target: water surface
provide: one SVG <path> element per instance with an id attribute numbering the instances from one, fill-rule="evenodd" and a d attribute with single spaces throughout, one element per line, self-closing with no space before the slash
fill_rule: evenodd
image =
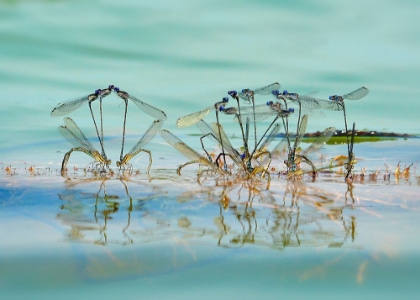
<path id="1" fill-rule="evenodd" d="M 64 122 L 59 118 L 49 118 L 50 111 L 59 102 L 86 95 L 112 84 L 165 111 L 169 117 L 164 127 L 174 132 L 195 149 L 200 149 L 196 128 L 176 129 L 175 122 L 178 117 L 207 107 L 220 100 L 231 89 L 256 88 L 278 81 L 284 89 L 303 94 L 315 92 L 315 96 L 325 98 L 332 94 L 344 94 L 365 85 L 371 91 L 365 99 L 345 103 L 349 124 L 356 121 L 356 128 L 417 134 L 418 95 L 419 59 L 419 28 L 416 23 L 419 7 L 418 1 L 364 1 L 340 2 L 325 0 L 314 3 L 306 1 L 153 1 L 0 1 L 0 78 L 2 113 L 0 125 L 0 207 L 0 298 L 81 298 L 134 296 L 184 298 L 240 297 L 245 299 L 286 295 L 326 298 L 348 297 L 414 298 L 420 266 L 418 253 L 420 246 L 416 238 L 419 218 L 417 166 L 419 143 L 416 139 L 357 144 L 355 148 L 358 175 L 366 168 L 366 177 L 356 179 L 349 187 L 338 174 L 321 174 L 314 183 L 309 176 L 294 184 L 274 174 L 270 189 L 264 184 L 253 186 L 237 183 L 225 187 L 210 177 L 197 184 L 195 165 L 186 168 L 180 178 L 174 171 L 185 159 L 158 137 L 148 145 L 153 154 L 152 182 L 144 173 L 148 158 L 141 154 L 131 162 L 142 173 L 122 182 L 115 177 L 104 182 L 83 177 L 82 169 L 91 161 L 84 153 L 74 153 L 69 163 L 69 181 L 59 176 L 61 160 L 70 147 L 55 129 Z M 104 100 L 105 147 L 114 164 L 119 155 L 124 104 L 113 94 Z M 131 147 L 154 120 L 131 105 L 127 123 L 127 147 Z M 319 111 L 305 111 L 309 116 L 308 131 L 322 130 L 330 126 L 343 129 L 342 113 Z M 99 148 L 89 111 L 86 105 L 70 115 Z M 313 157 L 318 161 L 346 153 L 346 145 L 330 145 Z M 392 175 L 400 160 L 402 167 L 412 164 L 410 176 L 397 178 Z M 239 135 L 236 124 L 224 115 L 223 123 L 229 136 Z M 260 97 L 258 104 L 265 103 L 271 97 Z M 212 113 L 205 119 L 211 123 L 215 117 Z M 274 166 L 279 170 L 283 168 L 279 160 Z M 233 139 L 234 147 L 239 145 L 240 139 Z M 262 124 L 257 135 L 264 133 Z"/>

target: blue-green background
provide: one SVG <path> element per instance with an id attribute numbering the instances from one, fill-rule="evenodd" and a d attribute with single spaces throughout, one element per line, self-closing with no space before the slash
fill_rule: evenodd
<path id="1" fill-rule="evenodd" d="M 286 199 L 287 212 L 301 221 L 302 246 L 278 248 L 264 229 L 265 217 L 271 222 L 274 214 L 269 207 L 256 208 L 259 224 L 251 233 L 269 240 L 234 250 L 216 246 L 219 236 L 224 234 L 215 221 L 222 213 L 233 228 L 224 243 L 244 232 L 232 211 L 220 210 L 221 188 L 214 189 L 216 195 L 200 194 L 193 167 L 188 176 L 175 178 L 174 169 L 185 160 L 158 137 L 150 144 L 155 160 L 152 171 L 156 179 L 150 184 L 145 177 L 129 185 L 135 204 L 131 218 L 133 231 L 157 236 L 155 240 L 137 236 L 134 245 L 123 247 L 119 244 L 102 247 L 93 243 L 99 236 L 103 219 L 95 223 L 93 208 L 100 182 L 70 187 L 53 171 L 49 177 L 31 177 L 21 164 L 59 167 L 64 153 L 71 147 L 55 129 L 64 122 L 59 118 L 50 118 L 50 110 L 60 102 L 87 94 L 112 84 L 165 111 L 169 117 L 164 126 L 198 148 L 198 139 L 185 136 L 197 129 L 175 129 L 176 118 L 209 106 L 224 97 L 230 89 L 256 88 L 278 81 L 284 89 L 302 94 L 315 92 L 315 96 L 325 98 L 332 94 L 344 94 L 365 85 L 370 91 L 368 97 L 346 104 L 349 122 L 356 122 L 358 128 L 418 134 L 419 88 L 420 1 L 186 1 L 80 1 L 0 1 L 0 161 L 2 169 L 7 165 L 21 167 L 19 176 L 9 177 L 3 170 L 0 185 L 0 298 L 83 298 L 150 297 L 183 298 L 187 297 L 256 299 L 296 294 L 302 298 L 389 297 L 414 298 L 420 267 L 418 238 L 418 181 L 414 174 L 410 180 L 369 181 L 365 184 L 355 184 L 355 205 L 345 202 L 347 187 L 341 178 L 307 184 L 297 201 L 300 208 L 292 207 L 290 194 Z M 418 161 L 418 140 L 355 145 L 356 156 L 361 159 L 357 171 L 368 163 L 371 170 L 380 169 L 382 173 L 386 162 L 393 171 L 399 161 L 407 165 Z M 105 146 L 113 162 L 118 158 L 124 105 L 114 94 L 104 100 Z M 110 216 L 108 232 L 110 239 L 124 240 L 121 231 L 127 224 L 128 197 L 119 181 L 115 180 L 107 186 L 109 194 L 119 194 L 120 210 Z M 128 144 L 132 145 L 153 120 L 131 104 L 127 124 Z M 342 129 L 342 113 L 309 110 L 308 132 L 332 126 Z M 83 107 L 70 115 L 94 142 L 96 138 L 88 108 Z M 275 203 L 280 205 L 289 186 L 285 180 L 274 180 L 271 192 Z M 178 220 L 186 217 L 212 233 L 202 238 L 193 230 L 180 228 Z M 348 221 L 353 216 L 357 221 L 354 243 L 332 215 Z M 143 211 L 149 212 L 159 226 L 169 224 L 168 230 L 149 231 L 143 223 L 147 215 Z M 85 166 L 91 159 L 83 154 L 74 154 L 69 165 Z M 80 240 L 69 238 L 72 226 L 87 226 Z M 328 146 L 333 155 L 345 154 L 345 146 Z M 239 135 L 233 123 L 225 118 L 227 133 Z M 246 195 L 239 200 L 236 189 L 229 197 L 243 207 Z M 162 166 L 174 172 L 170 175 L 157 173 L 156 169 Z M 329 243 L 345 240 L 342 248 L 331 248 Z M 256 98 L 261 104 L 272 98 Z M 261 206 L 271 202 L 261 199 Z"/>
<path id="2" fill-rule="evenodd" d="M 327 98 L 331 94 L 344 94 L 362 86 L 368 87 L 371 93 L 364 99 L 346 104 L 350 123 L 356 120 L 357 128 L 413 133 L 419 132 L 415 122 L 420 108 L 418 79 L 420 63 L 418 54 L 420 31 L 417 21 L 420 5 L 417 1 L 269 1 L 74 1 L 0 1 L 0 79 L 2 120 L 0 124 L 0 143 L 2 149 L 14 146 L 61 139 L 55 128 L 62 123 L 61 118 L 50 118 L 49 113 L 56 103 L 91 93 L 96 89 L 114 84 L 143 100 L 166 111 L 169 118 L 164 127 L 172 130 L 178 117 L 208 106 L 224 97 L 229 89 L 256 88 L 277 81 L 286 89 L 304 94 L 314 92 L 317 97 Z M 105 127 L 107 136 L 120 136 L 123 108 L 120 101 L 114 96 L 105 102 Z M 343 127 L 342 114 L 322 111 L 311 113 L 309 131 L 321 130 L 329 126 Z M 152 120 L 135 108 L 127 121 L 132 133 L 143 132 Z M 88 135 L 95 136 L 88 109 L 85 107 L 70 115 Z M 268 97 L 257 100 L 262 103 L 272 99 Z M 188 133 L 192 129 L 174 132 Z"/>

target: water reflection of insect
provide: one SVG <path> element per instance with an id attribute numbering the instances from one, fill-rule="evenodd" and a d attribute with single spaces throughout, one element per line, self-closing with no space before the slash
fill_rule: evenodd
<path id="1" fill-rule="evenodd" d="M 107 245 L 110 243 L 114 243 L 123 245 L 132 244 L 133 240 L 128 231 L 131 225 L 131 214 L 134 209 L 132 196 L 129 193 L 127 183 L 122 180 L 110 180 L 107 178 L 91 178 L 87 179 L 66 181 L 67 188 L 66 192 L 58 195 L 63 202 L 58 218 L 71 227 L 71 230 L 68 236 L 73 240 L 83 240 L 92 242 L 97 245 Z M 118 192 L 113 188 L 117 182 L 122 183 L 127 199 L 120 196 Z M 89 185 L 101 182 L 98 191 L 90 194 L 89 190 Z M 127 220 L 121 224 L 117 221 L 125 210 L 127 211 Z M 87 183 L 82 194 L 78 189 L 72 190 L 69 188 Z M 118 238 L 118 232 L 122 232 L 122 237 Z M 96 233 L 100 233 L 98 238 Z M 112 190 L 112 192 L 107 191 Z"/>

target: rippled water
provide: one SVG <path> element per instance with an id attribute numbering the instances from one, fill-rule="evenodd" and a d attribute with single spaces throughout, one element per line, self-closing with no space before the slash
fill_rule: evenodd
<path id="1" fill-rule="evenodd" d="M 344 94 L 364 85 L 371 91 L 365 99 L 346 102 L 348 121 L 360 129 L 372 129 L 417 134 L 419 60 L 418 55 L 420 28 L 416 22 L 420 4 L 416 1 L 316 1 L 119 1 L 0 1 L 0 79 L 2 114 L 0 125 L 0 163 L 2 170 L 0 185 L 0 250 L 0 296 L 63 298 L 79 293 L 89 296 L 145 295 L 150 297 L 169 296 L 234 297 L 251 298 L 296 293 L 303 297 L 373 295 L 408 297 L 414 294 L 419 270 L 418 243 L 415 238 L 418 225 L 418 184 L 416 173 L 419 143 L 417 139 L 355 145 L 358 173 L 365 166 L 370 174 L 379 169 L 380 176 L 355 182 L 352 190 L 340 178 L 324 174 L 315 182 L 306 179 L 295 187 L 283 178 L 273 178 L 270 190 L 234 184 L 225 189 L 209 179 L 202 187 L 195 180 L 196 166 L 185 169 L 186 177 L 176 177 L 175 168 L 185 160 L 158 137 L 149 145 L 154 157 L 151 183 L 143 173 L 129 181 L 109 180 L 103 183 L 96 180 L 63 180 L 57 170 L 69 145 L 55 129 L 64 121 L 49 116 L 51 109 L 59 102 L 85 95 L 112 84 L 165 111 L 169 120 L 163 125 L 199 150 L 199 140 L 187 135 L 198 132 L 196 128 L 175 129 L 177 117 L 202 109 L 221 99 L 231 89 L 256 88 L 278 81 L 284 89 L 303 94 L 315 92 L 315 97 L 326 98 L 332 94 Z M 119 154 L 124 104 L 113 94 L 104 100 L 105 146 L 114 164 Z M 153 120 L 132 105 L 129 109 L 127 123 L 128 145 L 135 143 Z M 322 130 L 328 126 L 343 127 L 342 113 L 308 110 L 308 131 Z M 96 142 L 89 110 L 86 105 L 70 115 L 88 136 Z M 410 178 L 383 180 L 387 165 L 391 174 L 400 160 L 402 165 L 414 163 Z M 75 153 L 68 164 L 80 170 L 91 161 L 86 155 Z M 327 146 L 322 153 L 329 157 L 345 153 L 345 145 Z M 233 121 L 224 116 L 223 123 L 229 135 L 239 135 Z M 132 162 L 143 172 L 147 164 L 147 156 L 141 155 Z M 33 173 L 27 169 L 34 164 L 38 168 Z M 9 174 L 4 168 L 10 165 L 14 168 Z M 260 104 L 272 99 L 260 97 Z"/>

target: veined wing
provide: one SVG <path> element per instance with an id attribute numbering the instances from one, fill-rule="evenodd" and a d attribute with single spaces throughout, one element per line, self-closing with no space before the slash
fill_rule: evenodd
<path id="1" fill-rule="evenodd" d="M 211 127 L 213 131 L 216 136 L 219 136 L 219 129 L 220 131 L 220 136 L 222 143 L 223 141 L 223 146 L 227 152 L 231 155 L 233 160 L 238 164 L 241 163 L 242 160 L 239 154 L 236 150 L 231 144 L 229 139 L 228 138 L 221 125 L 217 123 L 213 123 L 212 122 Z"/>
<path id="2" fill-rule="evenodd" d="M 264 87 L 256 89 L 254 91 L 255 94 L 266 95 L 271 95 L 272 93 L 272 91 L 279 90 L 280 86 L 281 85 L 277 82 L 273 83 Z"/>
<path id="3" fill-rule="evenodd" d="M 287 154 L 288 142 L 286 138 L 284 138 L 270 151 L 271 155 L 271 158 L 278 158 Z M 265 157 L 262 163 L 263 165 L 268 163 L 269 161 L 269 156 Z"/>
<path id="4" fill-rule="evenodd" d="M 155 120 L 152 124 L 137 143 L 130 151 L 128 154 L 132 154 L 138 151 L 152 140 L 160 129 L 161 129 L 163 125 L 163 121 L 161 120 Z"/>
<path id="5" fill-rule="evenodd" d="M 271 155 L 273 158 L 278 157 L 279 157 L 285 153 L 288 147 L 288 143 L 287 138 L 283 138 L 271 151 Z"/>
<path id="6" fill-rule="evenodd" d="M 182 154 L 189 159 L 192 160 L 200 161 L 201 162 L 208 161 L 206 158 L 202 156 L 194 150 L 187 145 L 182 141 L 170 132 L 166 130 L 160 130 L 160 135 L 164 138 L 166 142 L 176 149 Z M 211 164 L 210 162 L 207 163 Z"/>
<path id="7" fill-rule="evenodd" d="M 308 115 L 305 114 L 302 118 L 300 122 L 299 128 L 296 139 L 294 147 L 296 150 L 299 145 L 306 131 L 308 119 Z"/>
<path id="8" fill-rule="evenodd" d="M 158 120 L 167 120 L 167 117 L 165 113 L 161 110 L 138 99 L 138 98 L 134 97 L 123 91 L 117 91 L 117 95 L 121 98 L 125 100 L 128 99 L 135 103 L 142 111 Z"/>
<path id="9" fill-rule="evenodd" d="M 350 93 L 346 94 L 342 96 L 343 99 L 354 100 L 358 100 L 366 96 L 369 92 L 369 91 L 367 88 L 363 87 L 360 88 Z"/>
<path id="10" fill-rule="evenodd" d="M 271 131 L 266 137 L 264 141 L 259 148 L 259 152 L 260 151 L 267 149 L 268 147 L 275 138 L 277 135 L 281 127 L 280 124 L 277 123 Z"/>
<path id="11" fill-rule="evenodd" d="M 273 109 L 269 106 L 266 104 L 262 104 L 258 105 L 255 105 L 255 110 L 254 110 L 252 106 L 241 107 L 240 113 L 243 114 L 251 114 L 255 111 L 255 113 L 262 113 L 271 112 Z"/>
<path id="12" fill-rule="evenodd" d="M 274 111 L 270 111 L 272 112 L 262 113 L 255 113 L 255 120 L 256 122 L 263 121 L 271 117 L 273 117 L 277 115 L 278 113 Z M 250 117 L 253 121 L 253 114 L 251 113 L 249 114 L 241 114 L 242 117 Z M 234 120 L 235 122 L 239 122 L 239 118 L 236 116 L 235 115 Z"/>
<path id="13" fill-rule="evenodd" d="M 302 155 L 306 156 L 317 151 L 324 146 L 324 145 L 331 137 L 336 131 L 337 130 L 333 127 L 328 127 L 330 128 L 325 129 L 317 139 L 306 149 L 302 152 Z"/>
<path id="14" fill-rule="evenodd" d="M 196 123 L 196 125 L 202 133 L 203 135 L 207 135 L 207 138 L 213 141 L 214 143 L 219 144 L 220 144 L 219 134 L 214 132 L 213 131 L 213 130 L 208 123 L 203 120 L 200 120 L 200 121 Z"/>
<path id="15" fill-rule="evenodd" d="M 214 109 L 214 105 L 194 113 L 181 117 L 177 120 L 176 124 L 178 128 L 182 128 L 190 126 L 196 123 L 205 117 L 210 111 Z"/>
<path id="16" fill-rule="evenodd" d="M 237 149 L 234 149 L 225 133 L 222 126 L 220 126 L 220 135 L 219 135 L 217 123 L 213 123 L 211 128 L 204 120 L 202 120 L 196 124 L 202 133 L 205 135 L 214 142 L 218 144 L 223 144 L 224 149 L 230 154 L 233 159 L 236 163 L 239 163 L 241 159 L 240 156 L 236 150 Z M 221 139 L 220 137 L 221 134 Z"/>
<path id="17" fill-rule="evenodd" d="M 321 108 L 321 104 L 318 101 L 323 99 L 319 99 L 305 95 L 299 95 L 299 98 L 298 98 L 300 102 L 302 107 L 308 109 L 317 109 Z"/>
<path id="18" fill-rule="evenodd" d="M 59 126 L 58 129 L 59 131 L 73 146 L 78 147 L 84 148 L 92 152 L 96 151 L 96 150 L 80 129 L 71 118 L 64 118 L 65 124 L 65 126 Z"/>
<path id="19" fill-rule="evenodd" d="M 271 95 L 272 91 L 277 90 L 280 88 L 280 84 L 276 82 L 269 85 L 253 90 L 245 89 L 240 93 L 237 95 L 244 100 L 249 100 L 249 99 L 253 94 L 266 95 Z"/>
<path id="20" fill-rule="evenodd" d="M 320 104 L 322 109 L 324 109 L 334 111 L 343 111 L 343 107 L 341 103 L 337 101 L 325 100 L 322 99 L 318 101 Z"/>
<path id="21" fill-rule="evenodd" d="M 96 100 L 99 96 L 100 95 L 94 94 L 90 94 L 76 99 L 70 100 L 60 103 L 52 110 L 50 115 L 54 117 L 62 116 L 72 112 L 87 103 L 87 102 Z"/>

